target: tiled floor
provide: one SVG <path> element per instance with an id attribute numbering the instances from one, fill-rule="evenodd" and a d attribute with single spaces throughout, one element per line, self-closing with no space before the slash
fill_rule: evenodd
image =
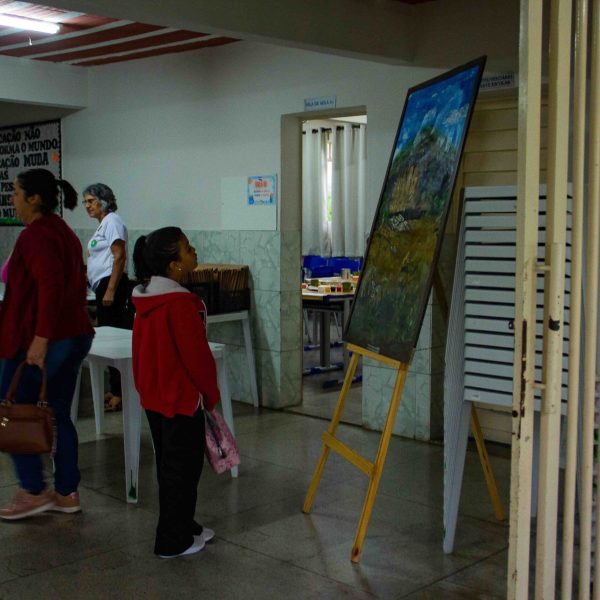
<path id="1" fill-rule="evenodd" d="M 317 417 L 329 420 L 332 418 L 345 372 L 341 369 L 315 374 L 305 375 L 302 379 L 302 405 L 287 408 L 289 412 Z M 342 415 L 342 422 L 347 424 L 362 425 L 362 390 L 360 382 L 352 385 L 347 398 L 345 408 Z M 319 348 L 315 345 L 313 349 L 308 350 L 308 345 L 311 340 L 305 335 L 305 350 L 303 354 L 303 366 L 305 370 L 319 366 L 320 361 Z M 343 349 L 341 345 L 332 344 L 330 351 L 331 363 L 341 365 L 343 361 Z M 341 340 L 340 336 L 336 327 L 332 320 L 330 335 L 332 341 Z M 355 376 L 362 376 L 362 360 L 359 361 Z"/>
<path id="2" fill-rule="evenodd" d="M 320 437 L 328 422 L 312 417 L 235 405 L 236 432 L 242 455 L 239 479 L 216 475 L 205 468 L 201 481 L 197 512 L 200 521 L 216 530 L 216 540 L 198 555 L 164 561 L 152 555 L 153 536 L 157 513 L 157 495 L 150 438 L 146 426 L 143 431 L 138 505 L 127 505 L 124 500 L 123 454 L 120 413 L 107 415 L 105 436 L 95 438 L 91 414 L 79 419 L 83 514 L 45 514 L 19 522 L 0 522 L 0 599 L 163 598 L 251 599 L 380 598 L 442 599 L 504 598 L 508 525 L 495 522 L 476 454 L 469 452 L 455 551 L 450 557 L 442 552 L 442 447 L 393 438 L 360 563 L 352 564 L 349 556 L 366 486 L 366 477 L 336 456 L 330 457 L 311 515 L 304 515 L 300 509 L 321 447 Z M 344 424 L 339 436 L 363 455 L 373 456 L 380 434 Z M 0 503 L 8 501 L 17 488 L 9 459 L 0 455 Z M 493 465 L 507 506 L 509 459 L 492 456 Z"/>

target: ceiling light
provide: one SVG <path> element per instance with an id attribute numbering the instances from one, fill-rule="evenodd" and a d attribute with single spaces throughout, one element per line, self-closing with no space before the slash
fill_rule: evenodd
<path id="1" fill-rule="evenodd" d="M 0 14 L 0 25 L 23 30 L 28 30 L 54 34 L 58 32 L 60 26 L 54 23 L 43 21 L 20 17 L 5 15 L 7 14 Z"/>

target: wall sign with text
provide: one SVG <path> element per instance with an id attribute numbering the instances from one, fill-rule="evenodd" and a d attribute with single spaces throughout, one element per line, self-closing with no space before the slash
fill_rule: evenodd
<path id="1" fill-rule="evenodd" d="M 276 175 L 269 175 L 267 176 L 248 176 L 248 205 L 272 205 L 276 203 L 277 183 Z"/>
<path id="2" fill-rule="evenodd" d="M 0 128 L 0 225 L 21 225 L 15 214 L 15 210 L 11 202 L 14 178 L 21 172 L 33 168 L 44 168 L 53 173 L 57 178 L 61 178 L 61 149 L 60 120 Z M 59 214 L 62 214 L 62 201 L 59 206 Z"/>

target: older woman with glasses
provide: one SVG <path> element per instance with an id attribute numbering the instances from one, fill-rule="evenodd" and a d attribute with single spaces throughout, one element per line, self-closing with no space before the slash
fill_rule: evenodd
<path id="1" fill-rule="evenodd" d="M 126 249 L 128 237 L 127 229 L 122 219 L 116 214 L 117 208 L 116 198 L 111 188 L 101 182 L 87 186 L 83 191 L 84 205 L 90 217 L 98 221 L 99 225 L 88 244 L 87 276 L 89 285 L 96 295 L 97 321 L 98 326 L 110 326 L 130 329 L 132 325 L 130 315 L 126 308 L 130 293 L 130 286 L 126 271 Z M 110 391 L 105 396 L 105 411 L 116 411 L 121 409 L 121 388 L 120 373 L 115 369 L 109 366 L 110 382 Z"/>

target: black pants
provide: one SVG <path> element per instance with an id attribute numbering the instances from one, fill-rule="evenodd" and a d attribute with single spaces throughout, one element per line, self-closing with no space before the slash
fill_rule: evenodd
<path id="1" fill-rule="evenodd" d="M 130 283 L 128 279 L 127 274 L 123 273 L 115 292 L 113 305 L 108 306 L 104 306 L 102 301 L 109 283 L 110 277 L 106 277 L 101 279 L 95 291 L 96 297 L 96 314 L 98 326 L 109 326 L 126 329 L 132 329 L 132 320 L 127 307 L 129 302 L 130 290 Z M 108 367 L 109 371 L 109 387 L 112 394 L 119 397 L 122 395 L 120 374 L 118 370 L 112 367 Z"/>
<path id="2" fill-rule="evenodd" d="M 172 418 L 168 418 L 154 411 L 146 410 L 148 420 L 154 445 L 159 489 L 159 520 L 157 525 L 154 552 L 160 555 L 177 555 L 192 545 L 194 535 L 199 535 L 203 528 L 194 521 L 197 496 L 197 488 L 204 461 L 205 425 L 203 409 L 199 408 L 193 416 L 176 415 Z"/>

